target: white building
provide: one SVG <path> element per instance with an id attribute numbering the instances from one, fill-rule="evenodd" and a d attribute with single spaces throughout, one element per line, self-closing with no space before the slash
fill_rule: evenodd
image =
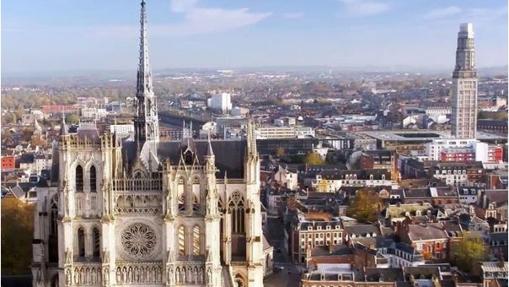
<path id="1" fill-rule="evenodd" d="M 274 180 L 279 184 L 291 190 L 296 190 L 298 187 L 298 176 L 297 172 L 293 172 L 288 169 L 281 166 L 279 166 L 278 170 L 274 175 Z"/>
<path id="2" fill-rule="evenodd" d="M 81 116 L 84 118 L 95 119 L 99 119 L 103 118 L 107 116 L 107 112 L 106 109 L 101 108 L 89 107 L 83 107 L 85 108 L 81 108 Z"/>
<path id="3" fill-rule="evenodd" d="M 247 286 L 262 287 L 265 273 L 270 269 L 272 257 L 271 250 L 263 236 L 260 196 L 260 164 L 253 127 L 249 124 L 247 140 L 237 141 L 196 141 L 189 137 L 179 141 L 160 141 L 157 122 L 158 115 L 153 96 L 145 29 L 145 2 L 141 0 L 141 38 L 134 141 L 117 141 L 111 132 L 100 136 L 89 129 L 83 129 L 74 134 L 61 133 L 58 151 L 58 180 L 53 189 L 39 195 L 34 220 L 33 259 L 32 267 L 33 286 Z"/>
<path id="4" fill-rule="evenodd" d="M 435 122 L 439 124 L 442 124 L 447 122 L 448 120 L 447 116 L 451 114 L 451 108 L 445 107 L 427 107 L 425 111 L 426 115 Z"/>
<path id="5" fill-rule="evenodd" d="M 435 139 L 425 145 L 425 149 L 428 160 L 432 160 L 436 161 L 440 159 L 441 152 L 447 149 L 452 148 L 458 148 L 471 147 L 478 141 L 475 139 Z"/>
<path id="6" fill-rule="evenodd" d="M 264 127 L 260 127 L 256 129 L 257 137 L 259 139 L 271 139 L 292 138 L 296 138 L 315 137 L 315 133 L 314 129 L 310 127 L 294 126 L 266 126 Z"/>
<path id="7" fill-rule="evenodd" d="M 208 107 L 211 109 L 222 112 L 223 113 L 227 113 L 232 110 L 231 95 L 230 93 L 222 92 L 223 93 L 212 95 L 208 100 Z"/>
<path id="8" fill-rule="evenodd" d="M 441 160 L 441 153 L 444 151 L 458 149 L 465 149 L 465 151 L 475 152 L 475 161 L 479 161 L 483 163 L 498 163 L 497 155 L 495 153 L 497 148 L 500 148 L 496 145 L 491 145 L 487 143 L 474 139 L 435 139 L 430 142 L 425 144 L 425 159 L 430 160 L 436 161 Z"/>
<path id="9" fill-rule="evenodd" d="M 114 125 L 110 125 L 110 133 L 114 134 L 115 132 L 117 135 L 117 137 L 122 138 L 129 137 L 129 136 L 133 137 L 134 135 L 134 125 L 132 124 L 112 124 Z"/>

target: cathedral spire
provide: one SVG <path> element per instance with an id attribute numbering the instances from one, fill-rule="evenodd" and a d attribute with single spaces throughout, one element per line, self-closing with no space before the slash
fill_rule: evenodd
<path id="1" fill-rule="evenodd" d="M 67 135 L 68 133 L 68 129 L 67 125 L 65 121 L 65 113 L 62 113 L 61 127 L 60 134 L 61 135 Z"/>
<path id="2" fill-rule="evenodd" d="M 253 155 L 253 156 L 257 155 L 256 135 L 255 131 L 255 127 L 253 122 L 251 118 L 248 119 L 247 128 L 247 143 L 248 155 Z"/>
<path id="3" fill-rule="evenodd" d="M 140 24 L 140 35 L 139 62 L 137 76 L 136 107 L 136 113 L 134 121 L 135 131 L 135 141 L 137 142 L 138 150 L 140 150 L 146 141 L 159 141 L 159 132 L 157 108 L 156 101 L 153 90 L 152 81 L 152 76 L 150 71 L 148 45 L 146 26 L 146 4 L 144 0 L 141 1 Z"/>
<path id="4" fill-rule="evenodd" d="M 208 147 L 207 156 L 214 156 L 213 148 L 212 147 L 211 141 L 210 130 L 208 133 Z"/>

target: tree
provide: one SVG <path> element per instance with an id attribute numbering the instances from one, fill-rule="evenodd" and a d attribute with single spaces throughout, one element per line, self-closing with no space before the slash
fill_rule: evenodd
<path id="1" fill-rule="evenodd" d="M 461 270 L 465 272 L 471 272 L 475 265 L 479 262 L 484 260 L 486 256 L 486 247 L 483 241 L 479 236 L 475 236 L 468 233 L 465 233 L 463 237 L 458 241 L 453 243 L 451 247 L 451 258 L 453 263 Z"/>
<path id="2" fill-rule="evenodd" d="M 276 155 L 277 157 L 281 157 L 285 156 L 286 153 L 284 148 L 282 147 L 278 147 L 276 150 Z"/>
<path id="3" fill-rule="evenodd" d="M 34 214 L 34 206 L 25 203 L 13 197 L 8 197 L 1 200 L 1 206 L 2 210 L 1 217 L 1 236 L 2 260 L 1 265 L 3 274 L 23 274 L 30 273 L 30 266 L 32 259 L 33 216 Z"/>
<path id="4" fill-rule="evenodd" d="M 305 163 L 309 165 L 320 165 L 324 163 L 324 161 L 319 154 L 315 152 L 310 152 L 312 153 L 308 153 L 305 159 Z"/>
<path id="5" fill-rule="evenodd" d="M 80 120 L 80 117 L 76 114 L 68 114 L 66 117 L 66 123 L 69 124 L 78 124 Z"/>
<path id="6" fill-rule="evenodd" d="M 347 215 L 356 219 L 360 222 L 372 222 L 377 220 L 380 209 L 381 201 L 379 197 L 377 192 L 369 190 L 359 190 L 356 194 L 349 207 L 347 210 Z"/>

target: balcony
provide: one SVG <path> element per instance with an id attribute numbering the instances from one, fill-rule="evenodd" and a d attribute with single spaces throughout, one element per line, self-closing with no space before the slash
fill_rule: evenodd
<path id="1" fill-rule="evenodd" d="M 160 179 L 135 178 L 137 179 L 113 179 L 113 191 L 117 192 L 127 192 L 125 193 L 134 192 L 162 192 L 162 180 Z"/>

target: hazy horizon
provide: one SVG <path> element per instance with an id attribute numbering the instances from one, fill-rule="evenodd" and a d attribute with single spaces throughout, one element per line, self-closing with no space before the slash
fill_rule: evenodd
<path id="1" fill-rule="evenodd" d="M 434 2 L 422 0 L 409 1 L 397 0 L 324 0 L 319 2 L 303 0 L 283 1 L 264 1 L 244 0 L 236 2 L 204 0 L 148 0 L 147 5 L 149 46 L 153 71 L 173 69 L 235 69 L 277 67 L 329 67 L 333 69 L 363 69 L 392 70 L 400 68 L 416 71 L 451 71 L 454 67 L 457 34 L 460 23 L 471 21 L 474 25 L 478 68 L 502 67 L 507 65 L 507 4 L 500 1 L 451 0 Z M 76 0 L 72 1 L 50 0 L 42 1 L 19 0 L 2 2 L 2 74 L 29 73 L 50 73 L 72 71 L 136 71 L 138 52 L 139 0 L 125 1 Z"/>

